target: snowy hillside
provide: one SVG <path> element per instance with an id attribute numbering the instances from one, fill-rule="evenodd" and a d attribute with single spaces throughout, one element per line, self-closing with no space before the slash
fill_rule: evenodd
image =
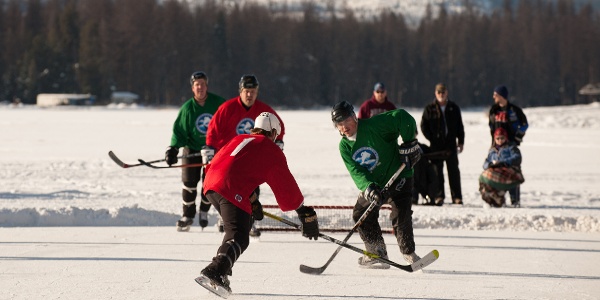
<path id="1" fill-rule="evenodd" d="M 409 24 L 416 26 L 421 19 L 425 14 L 427 5 L 431 6 L 433 17 L 437 16 L 441 4 L 450 13 L 459 13 L 465 11 L 464 0 L 353 0 L 349 1 L 345 0 L 329 0 L 327 1 L 312 1 L 317 11 L 322 13 L 323 18 L 328 16 L 329 7 L 333 6 L 338 16 L 342 16 L 344 7 L 352 10 L 356 17 L 362 19 L 370 19 L 378 15 L 383 11 L 389 11 L 403 15 Z M 256 3 L 270 7 L 274 10 L 282 9 L 284 6 L 288 12 L 296 12 L 300 13 L 307 1 L 303 0 L 229 0 L 224 2 L 233 5 L 236 3 L 242 5 L 250 3 Z M 489 13 L 496 9 L 500 9 L 504 4 L 504 0 L 470 0 L 476 11 L 483 13 Z M 600 9 L 600 5 L 599 1 L 578 0 L 574 0 L 576 7 L 586 4 L 591 3 L 595 9 Z M 186 0 L 192 5 L 204 3 L 207 0 Z M 542 2 L 556 2 L 556 0 L 545 0 Z M 512 1 L 517 4 L 518 0 Z"/>

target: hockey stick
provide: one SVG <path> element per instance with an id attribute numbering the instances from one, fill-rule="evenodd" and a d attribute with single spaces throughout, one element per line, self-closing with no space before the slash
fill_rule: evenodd
<path id="1" fill-rule="evenodd" d="M 304 273 L 318 275 L 324 272 L 325 270 L 341 250 L 342 246 L 339 246 L 324 265 L 320 267 L 316 268 L 300 264 L 300 271 Z M 359 226 L 362 224 L 369 214 L 375 207 L 376 203 L 371 203 L 363 214 L 355 224 L 350 231 L 346 237 L 343 241 L 345 243 L 347 242 Z M 388 181 L 385 186 L 383 190 L 387 190 L 394 182 L 405 167 L 406 165 L 403 163 L 400 167 Z"/>
<path id="2" fill-rule="evenodd" d="M 319 233 L 319 237 L 339 245 L 340 247 L 344 247 L 358 253 L 366 255 L 376 260 L 390 265 L 408 272 L 412 272 L 417 271 L 429 265 L 435 261 L 439 257 L 439 253 L 437 250 L 433 250 L 425 256 L 416 262 L 410 265 L 402 265 L 389 260 L 376 254 L 371 253 L 367 251 L 351 245 L 345 242 L 321 233 Z M 281 222 L 285 224 L 296 228 L 297 229 L 301 230 L 301 225 L 288 220 L 265 211 L 264 215 L 268 217 Z"/>
<path id="3" fill-rule="evenodd" d="M 140 166 L 144 165 L 143 163 L 133 164 L 129 164 L 125 163 L 116 156 L 113 151 L 109 151 L 108 155 L 116 164 L 123 168 L 127 168 Z M 200 153 L 195 153 L 194 154 L 183 156 L 179 156 L 178 159 L 185 158 L 200 156 Z M 167 161 L 165 160 L 167 159 L 159 159 L 161 160 L 156 160 L 147 162 L 145 163 L 150 164 Z"/>
<path id="4" fill-rule="evenodd" d="M 140 159 L 137 160 L 143 165 L 151 168 L 158 169 L 178 168 L 198 167 L 203 167 L 207 165 L 207 164 L 202 163 L 184 164 L 179 165 L 161 166 L 156 166 L 151 164 L 151 162 L 145 162 L 144 160 Z"/>

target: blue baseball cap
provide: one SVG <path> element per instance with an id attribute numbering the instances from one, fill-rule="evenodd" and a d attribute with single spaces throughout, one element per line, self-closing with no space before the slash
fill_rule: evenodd
<path id="1" fill-rule="evenodd" d="M 380 82 L 377 82 L 374 86 L 374 91 L 380 90 L 385 91 L 386 89 L 384 84 Z"/>

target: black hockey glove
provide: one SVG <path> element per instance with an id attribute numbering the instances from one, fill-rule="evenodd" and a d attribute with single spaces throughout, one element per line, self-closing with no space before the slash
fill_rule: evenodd
<path id="1" fill-rule="evenodd" d="M 302 205 L 299 209 L 295 209 L 302 224 L 301 230 L 303 236 L 309 238 L 311 241 L 314 237 L 314 240 L 317 240 L 319 235 L 318 221 L 316 213 L 312 207 Z"/>
<path id="2" fill-rule="evenodd" d="M 515 141 L 517 145 L 521 145 L 520 144 L 522 141 L 525 134 L 523 131 L 519 130 L 515 133 Z"/>
<path id="3" fill-rule="evenodd" d="M 284 142 L 281 140 L 276 140 L 275 142 L 278 147 L 283 151 L 284 149 Z"/>
<path id="4" fill-rule="evenodd" d="M 375 204 L 378 207 L 384 204 L 385 200 L 386 200 L 381 190 L 376 184 L 372 183 L 365 189 L 363 193 L 363 197 L 370 202 Z"/>
<path id="5" fill-rule="evenodd" d="M 178 157 L 179 149 L 175 147 L 171 146 L 169 146 L 166 151 L 165 156 L 166 163 L 170 166 L 177 163 L 178 161 Z"/>
<path id="6" fill-rule="evenodd" d="M 401 161 L 406 165 L 406 169 L 410 169 L 414 167 L 421 158 L 422 151 L 416 139 L 401 144 L 399 150 Z"/>
<path id="7" fill-rule="evenodd" d="M 215 150 L 211 147 L 206 145 L 204 146 L 203 146 L 201 150 L 202 162 L 203 164 L 207 164 L 210 163 L 213 158 L 215 154 Z"/>
<path id="8" fill-rule="evenodd" d="M 261 204 L 258 199 L 258 195 L 255 190 L 250 197 L 251 206 L 252 210 L 252 215 L 254 219 L 259 221 L 263 219 L 264 217 L 263 209 Z"/>

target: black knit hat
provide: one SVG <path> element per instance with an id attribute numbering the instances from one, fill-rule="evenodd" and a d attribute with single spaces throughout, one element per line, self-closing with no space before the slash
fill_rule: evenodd
<path id="1" fill-rule="evenodd" d="M 508 100 L 508 91 L 507 87 L 503 85 L 499 85 L 494 88 L 494 92 L 506 99 Z"/>

